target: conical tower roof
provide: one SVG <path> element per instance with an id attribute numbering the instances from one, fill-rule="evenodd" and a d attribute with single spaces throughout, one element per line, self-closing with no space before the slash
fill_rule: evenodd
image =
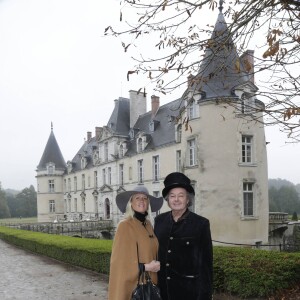
<path id="1" fill-rule="evenodd" d="M 233 43 L 230 32 L 225 21 L 222 11 L 222 1 L 220 1 L 219 13 L 211 38 L 205 51 L 205 54 L 201 64 L 199 73 L 194 78 L 195 85 L 191 88 L 199 91 L 204 92 L 205 98 L 233 97 L 235 87 L 249 81 L 249 76 L 245 70 L 242 62 L 236 50 L 235 44 Z"/>
<path id="2" fill-rule="evenodd" d="M 66 168 L 66 164 L 58 144 L 54 134 L 53 131 L 53 127 L 51 124 L 51 132 L 49 137 L 47 143 L 40 161 L 37 167 L 37 171 L 40 171 L 47 168 L 46 164 L 47 165 L 50 162 L 54 163 L 56 169 L 64 169 Z"/>

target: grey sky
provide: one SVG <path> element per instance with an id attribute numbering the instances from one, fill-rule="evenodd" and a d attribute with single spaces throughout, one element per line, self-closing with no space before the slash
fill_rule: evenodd
<path id="1" fill-rule="evenodd" d="M 104 1 L 94 0 L 0 0 L 0 91 L 1 107 L 0 130 L 1 141 L 0 154 L 0 179 L 3 188 L 22 189 L 32 184 L 36 186 L 35 172 L 50 133 L 51 121 L 54 126 L 54 132 L 66 162 L 72 159 L 83 142 L 87 131 L 94 131 L 95 126 L 102 126 L 106 124 L 114 105 L 114 99 L 122 96 L 127 97 L 130 89 L 136 90 L 145 85 L 135 76 L 127 83 L 126 73 L 133 65 L 129 55 L 123 52 L 120 45 L 121 40 L 117 38 L 103 38 L 104 27 L 119 22 L 119 1 L 115 0 Z M 300 184 L 300 174 L 298 170 L 300 145 L 285 145 L 286 137 L 275 128 L 267 129 L 269 178 L 282 178 Z M 171 101 L 182 94 L 184 90 L 179 90 L 176 94 L 165 96 L 161 95 L 161 104 Z M 147 84 L 148 104 L 153 91 Z M 215 22 L 217 14 L 210 21 Z"/>

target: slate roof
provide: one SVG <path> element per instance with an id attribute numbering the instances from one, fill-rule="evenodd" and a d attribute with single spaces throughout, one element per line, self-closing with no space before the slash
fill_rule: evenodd
<path id="1" fill-rule="evenodd" d="M 85 141 L 81 148 L 79 150 L 74 157 L 71 162 L 73 167 L 72 170 L 72 171 L 76 171 L 81 170 L 81 158 L 84 156 L 86 158 L 87 162 L 86 168 L 89 168 L 93 166 L 93 151 L 94 147 L 98 148 L 98 142 L 96 139 L 96 137 L 92 137 L 89 141 Z"/>
<path id="2" fill-rule="evenodd" d="M 111 116 L 107 124 L 107 126 L 113 130 L 116 134 L 123 135 L 128 135 L 130 128 L 129 129 L 130 123 L 130 103 L 128 98 L 126 98 L 120 97 L 119 100 L 115 100 L 117 101 Z"/>
<path id="3" fill-rule="evenodd" d="M 245 70 L 244 66 L 236 50 L 222 12 L 222 7 L 219 7 L 220 11 L 208 46 L 205 51 L 205 54 L 202 62 L 200 66 L 200 70 L 194 79 L 196 79 L 196 85 L 192 88 L 205 93 L 205 99 L 223 97 L 235 97 L 234 88 L 239 85 L 249 82 L 250 76 Z"/>
<path id="4" fill-rule="evenodd" d="M 107 129 L 111 131 L 115 135 L 128 136 L 130 123 L 130 118 L 129 99 L 127 98 L 120 97 L 116 102 L 115 106 L 109 120 L 107 124 Z M 96 137 L 92 137 L 89 141 L 85 141 L 82 146 L 71 161 L 73 166 L 72 171 L 76 172 L 81 169 L 81 156 L 85 156 L 87 160 L 87 164 L 86 168 L 89 168 L 93 166 L 93 150 L 95 147 L 98 148 L 98 142 Z"/>
<path id="5" fill-rule="evenodd" d="M 175 142 L 175 128 L 174 117 L 178 115 L 180 108 L 185 104 L 184 103 L 181 98 L 175 100 L 164 105 L 160 106 L 153 120 L 156 122 L 155 129 L 152 133 L 149 126 L 151 122 L 151 112 L 147 112 L 146 114 L 140 116 L 134 126 L 137 131 L 147 135 L 148 140 L 148 144 L 144 151 L 150 150 L 164 146 Z M 136 143 L 134 139 L 131 143 L 126 155 L 132 155 L 136 154 Z"/>
<path id="6" fill-rule="evenodd" d="M 60 149 L 59 147 L 52 128 L 51 127 L 51 132 L 49 137 L 47 143 L 40 161 L 37 167 L 37 171 L 45 170 L 47 167 L 46 168 L 47 163 L 52 162 L 55 164 L 55 168 L 58 169 L 64 169 L 66 168 L 66 164 Z"/>

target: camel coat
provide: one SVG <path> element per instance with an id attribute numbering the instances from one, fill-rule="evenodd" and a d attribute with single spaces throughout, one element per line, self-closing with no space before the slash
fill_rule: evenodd
<path id="1" fill-rule="evenodd" d="M 140 221 L 135 218 L 129 218 L 120 222 L 117 228 L 113 244 L 110 265 L 110 272 L 108 294 L 108 300 L 130 300 L 132 292 L 137 284 L 139 270 L 138 267 L 138 262 L 143 263 L 149 263 L 153 260 L 157 260 L 158 242 L 154 234 L 152 226 L 148 220 L 145 227 Z M 149 272 L 153 282 L 157 284 L 157 273 Z M 137 246 L 138 244 L 139 261 L 137 255 Z"/>

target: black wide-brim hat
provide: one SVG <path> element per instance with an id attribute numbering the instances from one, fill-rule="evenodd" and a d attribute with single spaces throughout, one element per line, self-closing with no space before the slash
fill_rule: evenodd
<path id="1" fill-rule="evenodd" d="M 162 192 L 163 197 L 165 198 L 170 190 L 174 188 L 179 187 L 183 188 L 188 192 L 194 195 L 195 195 L 195 192 L 193 187 L 192 187 L 190 179 L 185 175 L 183 173 L 177 172 L 173 172 L 166 176 L 164 183 L 165 187 Z"/>
<path id="2" fill-rule="evenodd" d="M 137 186 L 132 190 L 119 193 L 116 197 L 116 203 L 119 209 L 122 213 L 125 213 L 128 202 L 132 195 L 141 193 L 146 195 L 149 199 L 151 210 L 152 212 L 156 212 L 162 207 L 163 203 L 163 199 L 162 197 L 158 197 L 158 198 L 151 195 L 149 193 L 146 187 L 142 186 Z"/>

